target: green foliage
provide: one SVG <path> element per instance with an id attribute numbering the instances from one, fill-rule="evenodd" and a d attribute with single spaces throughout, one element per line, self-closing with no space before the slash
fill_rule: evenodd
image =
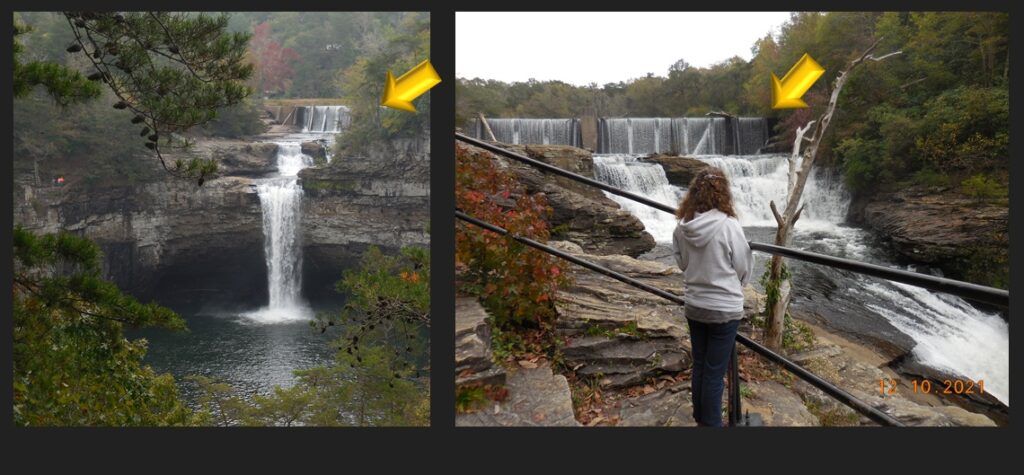
<path id="1" fill-rule="evenodd" d="M 759 282 L 765 290 L 766 296 L 766 300 L 765 311 L 768 312 L 771 307 L 780 299 L 780 286 L 782 281 L 790 279 L 791 275 L 784 261 L 781 265 L 781 269 L 778 281 L 772 279 L 770 266 L 766 267 L 765 271 L 760 278 Z"/>
<path id="2" fill-rule="evenodd" d="M 1004 199 L 1008 197 L 1009 191 L 1007 186 L 996 180 L 982 174 L 976 174 L 966 179 L 961 183 L 962 189 L 964 194 L 980 202 L 996 199 Z"/>
<path id="3" fill-rule="evenodd" d="M 868 190 L 877 185 L 878 181 L 892 179 L 892 169 L 888 159 L 888 155 L 883 152 L 883 145 L 877 141 L 867 140 L 860 138 L 848 138 L 841 141 L 834 149 L 837 156 L 841 157 L 845 182 L 851 190 L 856 191 Z"/>
<path id="4" fill-rule="evenodd" d="M 16 21 L 14 25 L 14 38 L 13 42 L 14 62 L 13 74 L 14 94 L 16 98 L 27 96 L 36 86 L 41 86 L 54 101 L 62 106 L 89 101 L 100 96 L 102 90 L 97 83 L 90 81 L 78 71 L 59 64 L 43 61 L 21 62 L 24 54 L 24 46 L 18 41 L 18 37 L 31 31 L 31 27 L 20 24 Z"/>
<path id="5" fill-rule="evenodd" d="M 959 87 L 944 93 L 925 104 L 926 111 L 921 120 L 921 132 L 916 142 L 922 160 L 933 168 L 946 172 L 991 170 L 1006 167 L 1009 154 L 1009 92 L 1004 88 Z"/>
<path id="6" fill-rule="evenodd" d="M 815 341 L 813 333 L 809 326 L 804 323 L 795 320 L 787 313 L 784 320 L 783 347 L 787 350 L 793 352 L 798 352 L 813 348 Z"/>
<path id="7" fill-rule="evenodd" d="M 200 403 L 206 423 L 221 426 L 386 426 L 424 426 L 429 424 L 429 385 L 412 380 L 410 372 L 399 372 L 397 377 L 394 369 L 394 357 L 384 346 L 375 346 L 364 351 L 360 361 L 345 352 L 338 352 L 334 365 L 296 371 L 297 383 L 291 388 L 276 387 L 271 395 L 258 395 L 249 400 L 239 397 L 227 385 L 216 383 L 206 378 L 195 378 L 201 389 Z"/>
<path id="8" fill-rule="evenodd" d="M 418 112 L 410 113 L 380 106 L 386 74 L 389 69 L 396 78 L 429 57 L 430 51 L 430 14 L 418 12 L 401 13 L 401 19 L 396 25 L 383 25 L 383 45 L 361 56 L 339 76 L 339 84 L 352 111 L 352 126 L 338 138 L 338 145 L 348 153 L 359 153 L 367 145 L 376 141 L 400 137 L 418 137 L 430 130 L 430 93 L 425 93 L 413 102 Z"/>
<path id="9" fill-rule="evenodd" d="M 461 290 L 479 296 L 484 306 L 494 315 L 497 325 L 536 325 L 553 320 L 556 314 L 552 301 L 555 292 L 569 281 L 555 257 L 526 246 L 511 239 L 458 221 L 456 231 L 456 268 Z M 545 242 L 549 236 L 548 225 L 544 219 L 551 211 L 542 195 L 530 195 L 508 170 L 501 169 L 493 155 L 459 145 L 456 151 L 456 207 L 467 214 L 505 229 L 514 234 Z M 500 203 L 509 201 L 514 203 L 508 207 Z"/>
<path id="10" fill-rule="evenodd" d="M 156 164 L 143 155 L 145 150 L 138 142 L 137 132 L 120 124 L 121 112 L 109 107 L 116 101 L 108 91 L 100 99 L 65 109 L 55 104 L 39 90 L 28 96 L 13 102 L 14 127 L 13 132 L 14 170 L 16 176 L 32 175 L 37 165 L 42 184 L 50 183 L 54 177 L 62 175 L 67 179 L 65 186 L 104 187 L 154 181 L 165 177 Z"/>
<path id="11" fill-rule="evenodd" d="M 513 360 L 529 351 L 530 346 L 523 336 L 516 332 L 496 324 L 491 323 L 491 343 L 493 358 L 496 362 L 509 363 Z"/>
<path id="12" fill-rule="evenodd" d="M 346 93 L 336 80 L 339 73 L 350 67 L 360 55 L 371 53 L 381 47 L 386 28 L 391 27 L 401 20 L 402 12 L 332 12 L 310 11 L 306 12 L 235 12 L 231 15 L 229 27 L 232 31 L 253 32 L 257 25 L 266 22 L 272 25 L 272 38 L 284 48 L 290 48 L 300 54 L 289 63 L 293 73 L 280 94 L 285 98 L 337 98 Z"/>
<path id="13" fill-rule="evenodd" d="M 479 409 L 488 399 L 485 389 L 481 386 L 473 386 L 469 387 L 459 387 L 456 397 L 456 411 L 459 413 L 464 413 Z"/>
<path id="14" fill-rule="evenodd" d="M 142 362 L 146 347 L 145 340 L 130 341 L 123 336 L 123 329 L 157 326 L 175 330 L 185 330 L 184 321 L 172 311 L 152 303 L 144 304 L 123 293 L 113 284 L 101 278 L 100 250 L 91 241 L 68 233 L 36 235 L 17 226 L 14 230 L 14 349 L 14 421 L 19 426 L 147 426 L 188 425 L 197 422 L 192 413 L 181 401 L 172 376 L 157 374 Z"/>
<path id="15" fill-rule="evenodd" d="M 99 84 L 104 83 L 117 98 L 114 108 L 122 111 L 123 120 L 135 125 L 138 135 L 135 140 L 156 154 L 165 170 L 175 175 L 198 179 L 199 185 L 216 170 L 213 162 L 196 158 L 166 163 L 161 149 L 189 146 L 189 142 L 178 134 L 215 119 L 218 109 L 239 103 L 251 92 L 242 82 L 251 75 L 252 66 L 243 61 L 248 34 L 226 32 L 228 18 L 225 14 L 214 17 L 203 14 L 158 12 L 66 12 L 61 14 L 74 39 L 65 51 L 76 59 L 76 65 L 88 64 L 85 81 L 94 84 L 88 87 L 82 81 L 82 74 L 61 63 L 72 58 L 53 58 L 49 61 L 29 63 L 15 66 L 15 94 L 24 96 L 36 85 L 42 85 L 60 105 L 99 97 Z M 15 49 L 24 52 L 22 47 L 16 44 Z M 51 28 L 57 27 L 55 22 L 49 22 Z"/>
<path id="16" fill-rule="evenodd" d="M 261 104 L 257 101 L 249 99 L 231 106 L 226 107 L 219 110 L 216 118 L 201 126 L 197 131 L 205 135 L 212 136 L 234 138 L 239 138 L 256 135 L 266 132 L 267 126 L 261 119 L 264 110 Z"/>
<path id="17" fill-rule="evenodd" d="M 627 335 L 633 337 L 640 337 L 641 335 L 636 321 L 631 321 L 616 327 L 610 328 L 599 325 L 592 325 L 587 327 L 586 332 L 587 336 L 602 336 L 608 338 L 614 338 L 620 335 Z"/>
<path id="18" fill-rule="evenodd" d="M 910 180 L 910 183 L 930 188 L 935 187 L 944 187 L 949 186 L 949 177 L 934 170 L 926 169 L 921 169 L 914 173 Z"/>

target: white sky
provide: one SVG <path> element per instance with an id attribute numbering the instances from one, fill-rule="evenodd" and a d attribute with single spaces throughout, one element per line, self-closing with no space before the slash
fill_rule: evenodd
<path id="1" fill-rule="evenodd" d="M 737 55 L 749 61 L 754 42 L 769 32 L 778 32 L 778 27 L 790 17 L 788 12 L 495 12 L 457 12 L 456 17 L 456 77 L 494 79 L 505 81 L 560 80 L 580 86 L 594 82 L 600 85 L 644 76 L 649 72 L 659 76 L 667 76 L 668 68 L 680 58 L 694 66 L 705 67 Z"/>

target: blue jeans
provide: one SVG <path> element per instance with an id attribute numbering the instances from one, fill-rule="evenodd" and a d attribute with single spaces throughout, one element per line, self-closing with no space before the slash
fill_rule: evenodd
<path id="1" fill-rule="evenodd" d="M 693 366 L 691 378 L 693 417 L 700 426 L 722 426 L 722 398 L 724 387 L 724 378 L 733 349 L 740 319 L 720 324 L 709 324 L 688 319 L 692 351 Z"/>

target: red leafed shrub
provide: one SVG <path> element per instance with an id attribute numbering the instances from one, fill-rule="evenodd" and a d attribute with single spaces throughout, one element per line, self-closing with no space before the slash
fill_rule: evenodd
<path id="1" fill-rule="evenodd" d="M 499 324 L 533 325 L 548 322 L 556 316 L 551 298 L 559 287 L 569 282 L 558 258 L 518 243 L 508 238 L 456 219 L 456 266 L 460 291 L 478 296 Z M 503 228 L 515 234 L 543 242 L 548 240 L 550 232 L 545 218 L 552 212 L 542 194 L 528 194 L 512 173 L 502 168 L 489 152 L 456 144 L 456 206 L 468 215 Z"/>

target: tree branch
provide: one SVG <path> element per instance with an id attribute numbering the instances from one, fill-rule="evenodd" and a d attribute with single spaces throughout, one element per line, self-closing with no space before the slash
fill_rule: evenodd
<path id="1" fill-rule="evenodd" d="M 773 199 L 770 203 L 770 208 L 777 223 L 778 227 L 784 227 L 784 219 L 780 214 Z"/>

